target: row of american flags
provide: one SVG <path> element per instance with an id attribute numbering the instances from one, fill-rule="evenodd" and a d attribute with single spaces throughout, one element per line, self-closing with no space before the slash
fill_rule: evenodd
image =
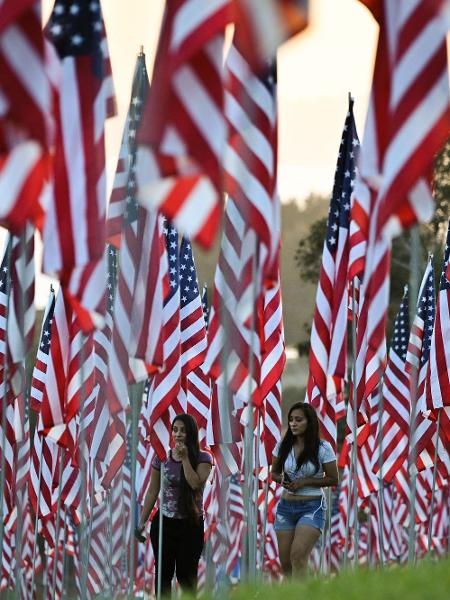
<path id="1" fill-rule="evenodd" d="M 69 555 L 80 597 L 152 587 L 153 565 L 150 549 L 132 544 L 132 515 L 145 494 L 154 453 L 164 460 L 170 441 L 170 422 L 179 411 L 193 414 L 198 421 L 202 444 L 212 449 L 217 467 L 204 495 L 209 559 L 201 562 L 201 580 L 206 586 L 210 564 L 232 576 L 240 561 L 245 542 L 255 534 L 258 566 L 272 577 L 281 577 L 273 523 L 279 491 L 267 474 L 273 449 L 281 434 L 281 378 L 285 362 L 279 265 L 280 237 L 277 156 L 276 45 L 308 24 L 306 2 L 298 0 L 176 0 L 167 3 L 150 86 L 143 54 L 138 57 L 121 148 L 109 205 L 105 185 L 105 120 L 114 114 L 114 92 L 106 33 L 99 1 L 56 0 L 50 20 L 42 32 L 39 1 L 0 1 L 0 157 L 1 223 L 10 230 L 0 272 L 1 476 L 0 548 L 2 589 L 17 588 L 27 599 L 37 593 L 39 569 L 43 568 L 42 586 L 48 598 L 63 597 Z M 365 561 L 405 560 L 412 543 L 407 528 L 414 529 L 414 551 L 419 557 L 431 546 L 425 532 L 431 525 L 433 549 L 445 553 L 448 534 L 447 440 L 450 436 L 447 415 L 450 358 L 443 343 L 449 326 L 447 253 L 436 307 L 431 261 L 417 300 L 417 314 L 409 337 L 407 295 L 401 306 L 388 356 L 385 344 L 391 236 L 431 215 L 430 175 L 433 159 L 449 133 L 445 1 L 364 1 L 381 26 L 372 93 L 362 148 L 355 130 L 351 101 L 340 148 L 313 321 L 307 399 L 319 412 L 323 436 L 337 447 L 337 421 L 347 413 L 348 429 L 340 460 L 344 475 L 329 525 L 329 551 L 314 557 L 317 568 L 338 569 L 346 560 Z M 43 322 L 31 383 L 25 377 L 34 331 L 34 229 L 40 230 L 44 246 L 43 271 L 59 277 L 59 292 L 51 291 Z M 198 284 L 191 240 L 210 247 L 222 220 L 222 238 L 210 310 Z M 355 328 L 350 399 L 346 404 L 349 319 Z M 231 45 L 224 61 L 225 29 L 234 24 Z M 250 456 L 252 485 L 241 476 Z M 359 507 L 368 515 L 366 523 L 357 522 Z M 256 508 L 250 520 L 244 496 Z"/>

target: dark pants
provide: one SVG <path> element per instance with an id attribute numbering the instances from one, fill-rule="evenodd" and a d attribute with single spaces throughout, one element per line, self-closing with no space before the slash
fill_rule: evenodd
<path id="1" fill-rule="evenodd" d="M 204 542 L 204 528 L 203 519 L 196 523 L 188 519 L 180 519 L 163 517 L 163 525 L 162 564 L 161 575 L 161 595 L 171 595 L 171 583 L 175 571 L 178 582 L 184 590 L 191 590 L 195 592 L 197 587 L 197 575 L 198 565 Z M 151 523 L 150 536 L 155 559 L 155 594 L 158 588 L 158 564 L 159 510 L 155 515 Z"/>

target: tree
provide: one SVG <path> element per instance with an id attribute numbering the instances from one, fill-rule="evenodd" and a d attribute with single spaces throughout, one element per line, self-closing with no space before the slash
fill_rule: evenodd
<path id="1" fill-rule="evenodd" d="M 436 157 L 433 176 L 433 195 L 435 199 L 436 209 L 432 220 L 428 223 L 421 225 L 419 229 L 420 244 L 419 269 L 419 281 L 426 263 L 428 253 L 432 253 L 435 259 L 437 283 L 440 276 L 440 267 L 443 255 L 443 245 L 447 231 L 448 222 L 450 215 L 450 137 L 443 149 Z M 294 259 L 302 281 L 317 284 L 321 266 L 324 239 L 326 234 L 327 218 L 323 217 L 315 221 L 311 226 L 307 235 L 299 240 Z M 388 318 L 388 323 L 392 323 L 403 295 L 404 285 L 409 282 L 411 253 L 412 249 L 410 231 L 406 231 L 400 236 L 394 239 L 392 249 L 390 303 Z M 300 354 L 309 353 L 309 343 L 299 343 L 298 347 Z M 304 327 L 305 331 L 310 331 L 310 324 L 305 322 Z M 390 336 L 390 330 L 388 326 L 388 340 Z"/>

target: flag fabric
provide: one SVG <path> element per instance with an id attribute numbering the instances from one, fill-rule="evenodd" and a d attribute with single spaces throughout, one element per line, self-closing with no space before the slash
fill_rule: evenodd
<path id="1" fill-rule="evenodd" d="M 0 9 L 0 69 L 2 76 L 0 87 L 0 186 L 2 201 L 0 208 L 0 223 L 17 233 L 29 221 L 36 224 L 41 224 L 43 214 L 40 199 L 49 176 L 50 166 L 49 153 L 52 106 L 52 92 L 48 67 L 49 50 L 45 42 L 41 25 L 41 2 L 33 0 L 17 2 L 13 0 L 3 0 Z"/>
<path id="2" fill-rule="evenodd" d="M 53 166 L 52 192 L 47 211 L 44 229 L 44 247 L 43 270 L 50 274 L 59 274 L 66 294 L 78 313 L 80 304 L 89 312 L 104 315 L 103 292 L 101 285 L 95 284 L 91 279 L 98 277 L 105 282 L 104 270 L 98 274 L 98 269 L 104 268 L 103 256 L 105 235 L 106 194 L 104 125 L 107 118 L 112 115 L 112 84 L 110 63 L 100 3 L 86 0 L 74 4 L 69 0 L 57 0 L 46 28 L 47 35 L 57 51 L 61 62 L 61 76 L 58 94 L 56 117 L 56 136 Z M 84 315 L 87 320 L 83 328 L 93 328 L 95 322 L 89 323 L 88 315 Z"/>
<path id="3" fill-rule="evenodd" d="M 443 0 L 430 3 L 424 0 L 411 3 L 406 0 L 394 3 L 384 0 L 361 0 L 372 12 L 380 26 L 380 32 L 369 113 L 366 132 L 376 144 L 377 155 L 366 154 L 366 135 L 363 148 L 362 176 L 377 193 L 376 234 L 391 237 L 398 234 L 405 227 L 432 218 L 433 204 L 429 182 L 435 156 L 447 139 L 450 125 L 449 90 L 447 67 L 446 38 L 448 25 L 444 13 L 447 3 Z M 369 144 L 368 153 L 373 148 Z"/>
<path id="4" fill-rule="evenodd" d="M 161 460 L 165 460 L 170 441 L 171 421 L 178 411 L 172 407 L 176 404 L 181 385 L 181 341 L 180 318 L 180 288 L 179 265 L 178 233 L 175 227 L 166 221 L 164 229 L 169 267 L 169 293 L 164 301 L 162 336 L 164 347 L 164 370 L 154 374 L 149 393 L 149 397 L 151 405 L 150 434 L 151 443 L 156 453 Z"/>
<path id="5" fill-rule="evenodd" d="M 258 301 L 261 290 L 255 290 L 256 282 L 262 281 L 258 272 L 258 241 L 254 230 L 242 217 L 233 199 L 229 198 L 226 206 L 221 247 L 214 282 L 215 287 L 208 331 L 208 349 L 203 367 L 205 372 L 210 374 L 220 388 L 229 386 L 231 393 L 239 397 L 241 402 L 247 400 L 249 393 L 253 395 L 255 403 L 259 403 L 260 359 L 260 344 L 258 324 Z"/>
<path id="6" fill-rule="evenodd" d="M 114 309 L 114 321 L 109 360 L 109 386 L 110 408 L 113 413 L 126 409 L 128 405 L 128 383 L 146 380 L 149 371 L 162 367 L 164 359 L 163 344 L 161 337 L 163 302 L 168 290 L 168 267 L 162 219 L 156 212 L 146 210 L 138 205 L 136 199 L 136 131 L 141 118 L 142 107 L 148 90 L 148 82 L 144 54 L 138 56 L 133 83 L 132 94 L 125 132 L 123 136 L 121 153 L 129 156 L 127 171 L 123 173 L 124 166 L 120 158 L 116 175 L 116 187 L 113 191 L 108 219 L 109 240 L 120 243 L 120 263 Z M 118 182 L 126 177 L 126 190 Z"/>
<path id="7" fill-rule="evenodd" d="M 181 241 L 179 255 L 180 312 L 181 376 L 184 381 L 189 373 L 202 364 L 206 353 L 207 342 L 204 312 L 200 294 L 191 243 L 185 236 Z"/>
<path id="8" fill-rule="evenodd" d="M 446 342 L 449 338 L 450 332 L 450 281 L 445 274 L 449 263 L 450 249 L 450 220 L 447 234 L 444 257 L 444 262 L 442 266 L 437 302 L 435 322 L 433 333 L 431 339 L 429 363 L 426 382 L 427 386 L 427 404 L 428 408 L 433 410 L 450 406 L 450 350 Z"/>
<path id="9" fill-rule="evenodd" d="M 336 449 L 336 398 L 341 394 L 347 368 L 347 335 L 348 291 L 347 275 L 349 260 L 350 199 L 352 192 L 359 143 L 353 113 L 353 99 L 350 100 L 340 147 L 328 217 L 326 237 L 324 244 L 311 337 L 311 346 L 309 360 L 309 375 L 307 389 L 307 400 L 317 409 L 322 428 L 322 434 Z"/>
<path id="10" fill-rule="evenodd" d="M 233 7 L 235 14 L 234 18 L 236 27 L 240 29 L 239 43 L 242 47 L 252 66 L 256 70 L 264 70 L 266 63 L 274 59 L 278 46 L 304 29 L 308 23 L 308 0 L 236 0 Z"/>
<path id="11" fill-rule="evenodd" d="M 435 155 L 447 139 L 450 122 L 448 78 L 447 72 L 445 19 L 441 18 L 444 2 L 391 2 L 380 0 L 366 2 L 381 26 L 370 103 L 367 117 L 360 166 L 360 174 L 355 190 L 355 196 L 372 196 L 372 200 L 364 279 L 367 320 L 366 328 L 367 346 L 364 363 L 366 397 L 374 390 L 377 384 L 379 368 L 385 364 L 385 331 L 389 293 L 390 240 L 405 228 L 431 217 L 433 206 L 429 183 L 430 173 Z"/>
<path id="12" fill-rule="evenodd" d="M 276 282 L 278 271 L 278 257 L 280 241 L 280 212 L 277 185 L 277 150 L 278 122 L 276 92 L 276 60 L 272 62 L 262 73 L 256 74 L 249 65 L 247 57 L 239 45 L 239 24 L 237 24 L 232 45 L 227 56 L 226 69 L 225 113 L 228 127 L 227 145 L 224 163 L 225 190 L 234 201 L 245 222 L 254 229 L 261 244 L 259 260 L 262 264 L 260 275 L 264 278 Z"/>
<path id="13" fill-rule="evenodd" d="M 265 290 L 262 320 L 263 339 L 261 357 L 261 395 L 264 405 L 263 415 L 264 420 L 263 439 L 267 463 L 270 464 L 274 447 L 281 438 L 282 417 L 281 400 L 281 379 L 286 361 L 280 279 L 278 285 Z"/>
<path id="14" fill-rule="evenodd" d="M 55 305 L 55 294 L 52 287 L 43 318 L 36 359 L 32 375 L 30 396 L 31 400 L 31 407 L 35 412 L 39 412 L 43 395 L 45 383 L 45 379 L 49 357 L 51 333 L 51 328 Z"/>
<path id="15" fill-rule="evenodd" d="M 41 408 L 40 431 L 58 443 L 70 449 L 74 448 L 76 437 L 76 431 L 75 422 L 70 422 L 78 414 L 82 399 L 89 398 L 95 385 L 94 368 L 94 347 L 92 334 L 84 336 L 74 317 L 72 309 L 61 289 L 56 299 L 51 331 L 50 358 L 47 366 L 46 383 Z"/>
<path id="16" fill-rule="evenodd" d="M 34 241 L 34 228 L 31 224 L 27 223 L 19 236 L 11 235 L 11 252 L 10 273 L 11 273 L 9 306 L 7 319 L 8 369 L 8 376 L 13 394 L 17 397 L 25 390 L 25 358 L 31 347 L 33 342 L 36 310 L 34 302 L 35 284 Z"/>
<path id="17" fill-rule="evenodd" d="M 222 173 L 221 166 L 225 147 L 226 129 L 223 107 L 223 60 L 224 29 L 230 19 L 230 0 L 215 0 L 206 4 L 197 0 L 177 0 L 166 4 L 151 89 L 145 105 L 144 113 L 138 136 L 139 147 L 137 164 L 138 196 L 142 205 L 157 208 L 185 235 L 207 247 L 213 243 L 221 214 Z"/>
<path id="18" fill-rule="evenodd" d="M 394 324 L 394 330 L 386 368 L 383 379 L 382 390 L 383 409 L 380 424 L 383 433 L 378 432 L 378 439 L 382 443 L 382 448 L 378 448 L 375 458 L 376 460 L 382 452 L 382 468 L 381 475 L 385 481 L 391 482 L 399 468 L 408 462 L 409 438 L 409 428 L 411 408 L 410 393 L 410 379 L 406 369 L 406 359 L 408 346 L 409 320 L 408 290 L 406 287 Z M 375 459 L 374 471 L 377 472 L 377 464 Z"/>

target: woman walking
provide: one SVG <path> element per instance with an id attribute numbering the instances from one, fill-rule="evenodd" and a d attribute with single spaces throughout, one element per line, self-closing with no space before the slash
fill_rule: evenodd
<path id="1" fill-rule="evenodd" d="M 338 473 L 335 454 L 330 444 L 319 437 L 319 424 L 316 412 L 310 404 L 299 402 L 291 407 L 288 413 L 288 428 L 283 438 L 274 449 L 272 463 L 272 479 L 283 486 L 282 496 L 277 508 L 275 527 L 278 541 L 279 555 L 283 571 L 286 576 L 292 575 L 301 576 L 306 573 L 309 557 L 324 528 L 326 503 L 323 488 L 338 485 Z"/>
<path id="2" fill-rule="evenodd" d="M 203 507 L 203 489 L 212 467 L 212 459 L 210 454 L 200 450 L 199 446 L 197 422 L 190 414 L 180 414 L 175 417 L 172 424 L 173 449 L 169 450 L 167 460 L 162 463 L 156 456 L 153 461 L 150 482 L 136 534 L 139 540 L 160 492 L 161 474 L 164 479 L 162 504 L 152 520 L 150 534 L 155 560 L 155 589 L 158 589 L 157 576 L 158 572 L 159 510 L 163 513 L 161 580 L 161 595 L 170 594 L 172 580 L 175 573 L 178 581 L 183 589 L 196 592 L 197 583 L 197 569 L 204 542 Z"/>

